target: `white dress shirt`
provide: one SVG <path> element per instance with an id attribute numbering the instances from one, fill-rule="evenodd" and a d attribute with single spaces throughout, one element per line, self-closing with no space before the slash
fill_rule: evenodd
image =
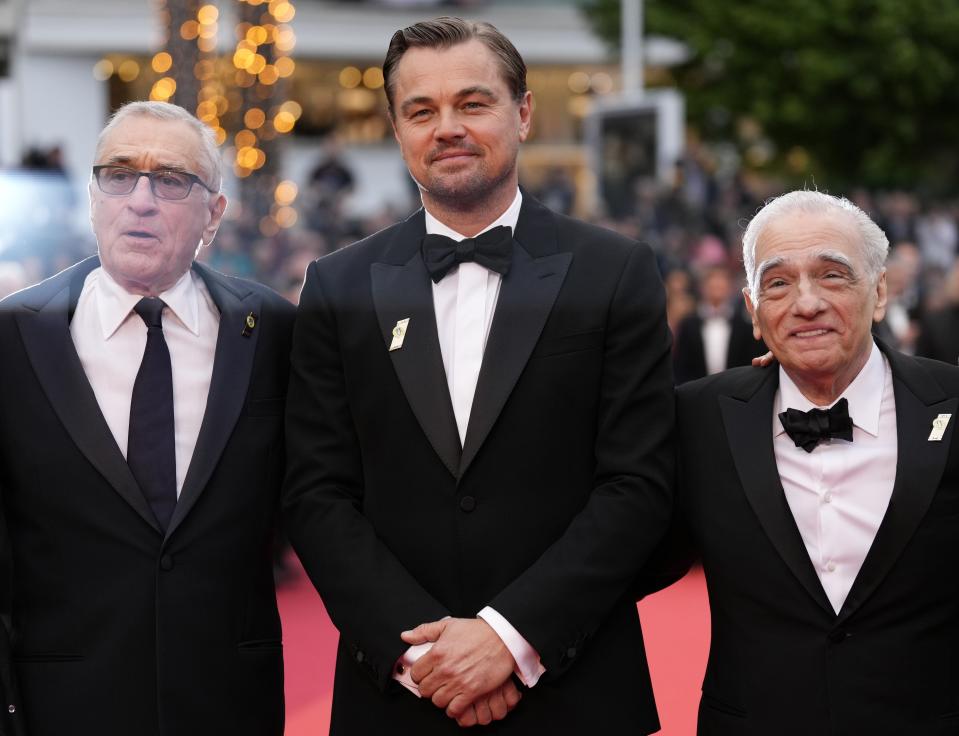
<path id="1" fill-rule="evenodd" d="M 103 268 L 96 268 L 86 278 L 70 327 L 72 339 L 101 411 L 121 453 L 126 458 L 132 391 L 146 346 L 147 325 L 132 309 L 142 297 L 125 291 Z M 219 313 L 202 279 L 189 270 L 168 290 L 158 296 L 167 304 L 162 314 L 163 333 L 171 356 L 174 406 L 175 452 L 177 492 L 179 496 L 195 448 L 206 406 L 212 373 L 219 321 Z"/>
<path id="2" fill-rule="evenodd" d="M 724 371 L 727 366 L 729 342 L 731 331 L 730 312 L 729 308 L 702 308 L 699 313 L 702 321 L 701 332 L 703 342 L 706 371 L 707 375 L 711 375 Z"/>
<path id="3" fill-rule="evenodd" d="M 472 403 L 501 285 L 501 275 L 476 263 L 469 262 L 461 264 L 432 286 L 434 307 L 441 352 L 461 445 L 465 442 Z M 476 614 L 490 625 L 504 643 L 516 662 L 516 674 L 525 685 L 533 687 L 545 671 L 537 652 L 505 618 L 488 605 Z M 400 660 L 393 677 L 417 695 L 418 691 L 409 674 L 409 667 L 430 649 L 431 643 L 410 647 Z M 522 194 L 517 190 L 515 198 L 505 212 L 476 235 L 499 226 L 507 226 L 515 231 L 522 202 Z M 446 226 L 426 211 L 425 224 L 427 234 L 444 235 L 458 242 L 467 237 Z"/>
<path id="4" fill-rule="evenodd" d="M 871 354 L 862 370 L 837 400 L 846 397 L 853 422 L 853 442 L 833 438 L 822 442 L 810 453 L 796 446 L 783 429 L 777 414 L 791 408 L 807 411 L 816 406 L 805 398 L 783 369 L 779 368 L 780 383 L 774 403 L 773 426 L 775 459 L 786 498 L 814 568 L 835 611 L 839 612 L 874 540 L 890 501 L 896 474 L 897 452 L 896 414 L 891 369 L 877 346 L 873 344 Z"/>

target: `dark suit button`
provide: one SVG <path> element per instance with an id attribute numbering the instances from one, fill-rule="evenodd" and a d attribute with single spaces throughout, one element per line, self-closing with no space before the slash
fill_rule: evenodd
<path id="1" fill-rule="evenodd" d="M 468 513 L 473 511 L 476 506 L 476 501 L 474 497 L 470 496 L 464 496 L 460 501 L 459 505 L 461 510 Z"/>
<path id="2" fill-rule="evenodd" d="M 831 632 L 830 632 L 827 638 L 833 643 L 840 643 L 852 635 L 850 633 L 844 630 L 836 630 Z"/>
<path id="3" fill-rule="evenodd" d="M 362 664 L 365 660 L 365 656 L 363 651 L 357 650 L 354 656 L 355 656 L 355 661 Z"/>
<path id="4" fill-rule="evenodd" d="M 566 652 L 566 657 L 571 660 L 575 658 L 577 654 L 577 649 L 574 647 L 569 647 Z"/>
<path id="5" fill-rule="evenodd" d="M 160 566 L 163 571 L 169 571 L 173 569 L 174 565 L 174 561 L 172 555 L 162 555 L 160 562 Z"/>

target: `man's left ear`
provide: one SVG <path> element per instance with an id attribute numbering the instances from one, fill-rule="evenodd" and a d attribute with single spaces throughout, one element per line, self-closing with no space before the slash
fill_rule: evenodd
<path id="1" fill-rule="evenodd" d="M 213 196 L 209 206 L 211 215 L 210 220 L 204 228 L 201 239 L 202 246 L 208 246 L 212 243 L 226 208 L 227 204 L 227 198 L 221 191 Z"/>
<path id="2" fill-rule="evenodd" d="M 533 98 L 531 90 L 527 90 L 519 104 L 519 115 L 520 119 L 519 138 L 520 142 L 524 142 L 528 138 L 531 126 L 531 122 L 533 105 Z"/>
<path id="3" fill-rule="evenodd" d="M 756 307 L 752 300 L 750 291 L 748 287 L 743 287 L 742 293 L 747 311 L 750 316 L 753 327 L 754 340 L 758 341 L 762 339 L 761 330 L 756 313 Z"/>
<path id="4" fill-rule="evenodd" d="M 885 314 L 887 302 L 886 268 L 883 268 L 876 283 L 877 299 L 874 310 L 873 317 L 873 322 L 880 322 L 883 318 Z"/>

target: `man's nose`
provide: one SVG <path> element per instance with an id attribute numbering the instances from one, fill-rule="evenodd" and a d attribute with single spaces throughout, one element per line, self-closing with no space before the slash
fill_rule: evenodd
<path id="1" fill-rule="evenodd" d="M 459 139 L 465 137 L 466 132 L 459 115 L 455 110 L 448 109 L 444 110 L 440 110 L 437 119 L 437 124 L 433 135 L 438 139 L 442 140 Z"/>
<path id="2" fill-rule="evenodd" d="M 797 285 L 797 292 L 793 304 L 793 311 L 798 315 L 806 317 L 811 317 L 821 312 L 825 307 L 820 291 L 812 279 L 805 278 L 800 279 Z"/>
<path id="3" fill-rule="evenodd" d="M 151 212 L 157 208 L 157 200 L 152 190 L 150 181 L 147 176 L 141 176 L 138 180 L 133 190 L 128 196 L 128 206 L 135 211 L 141 214 Z"/>

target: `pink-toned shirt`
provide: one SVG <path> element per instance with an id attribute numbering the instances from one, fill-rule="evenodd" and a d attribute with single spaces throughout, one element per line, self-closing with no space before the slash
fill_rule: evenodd
<path id="1" fill-rule="evenodd" d="M 785 495 L 812 564 L 835 611 L 839 612 L 874 540 L 889 503 L 895 479 L 897 459 L 897 436 L 895 402 L 891 370 L 880 350 L 873 344 L 871 354 L 862 370 L 837 400 L 846 397 L 853 422 L 853 442 L 833 438 L 821 443 L 810 453 L 796 446 L 783 429 L 777 414 L 790 408 L 806 411 L 815 407 L 801 392 L 782 367 L 773 413 L 774 454 Z"/>

